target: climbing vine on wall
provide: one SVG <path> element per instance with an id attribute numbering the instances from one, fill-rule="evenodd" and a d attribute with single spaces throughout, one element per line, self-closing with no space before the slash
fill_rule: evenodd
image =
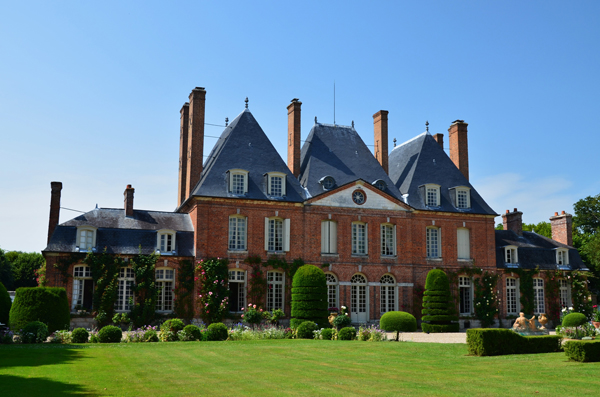
<path id="1" fill-rule="evenodd" d="M 592 304 L 588 298 L 589 292 L 587 287 L 588 283 L 588 277 L 591 275 L 587 272 L 577 271 L 572 271 L 566 278 L 571 281 L 571 294 L 573 307 L 574 311 L 585 314 L 589 318 L 591 318 L 592 310 Z"/>
<path id="2" fill-rule="evenodd" d="M 156 285 L 155 278 L 155 267 L 158 257 L 155 253 L 148 255 L 136 255 L 131 259 L 132 269 L 135 275 L 135 284 L 133 289 L 134 297 L 132 308 L 129 316 L 136 327 L 140 327 L 146 324 L 151 324 L 156 315 L 155 311 L 159 290 Z"/>
<path id="3" fill-rule="evenodd" d="M 179 318 L 189 321 L 194 317 L 193 296 L 195 281 L 199 280 L 195 276 L 195 269 L 193 261 L 187 260 L 183 260 L 179 262 L 178 279 L 178 286 L 176 290 L 176 296 L 174 304 L 174 309 L 175 315 Z"/>
<path id="4" fill-rule="evenodd" d="M 114 306 L 118 293 L 118 278 L 120 269 L 125 266 L 123 258 L 117 257 L 111 254 L 104 252 L 100 254 L 92 253 L 88 253 L 83 262 L 89 266 L 95 286 L 93 301 L 93 309 L 95 313 L 95 319 L 98 323 L 99 327 L 109 324 L 114 314 Z"/>
<path id="5" fill-rule="evenodd" d="M 58 271 L 61 276 L 62 280 L 65 285 L 67 284 L 68 280 L 72 275 L 69 270 L 72 265 L 76 263 L 80 262 L 87 256 L 82 253 L 73 253 L 66 257 L 60 257 L 54 265 L 53 265 Z"/>
<path id="6" fill-rule="evenodd" d="M 196 269 L 199 283 L 198 292 L 198 298 L 197 302 L 200 315 L 206 323 L 220 322 L 228 311 L 229 305 L 228 266 L 228 259 L 216 258 L 198 261 Z"/>
<path id="7" fill-rule="evenodd" d="M 533 269 L 505 269 L 505 274 L 516 273 L 519 277 L 519 283 L 520 301 L 523 312 L 527 315 L 533 315 L 535 307 L 534 295 L 533 280 L 535 275 L 539 274 L 539 268 Z"/>
<path id="8" fill-rule="evenodd" d="M 246 258 L 244 262 L 248 264 L 250 267 L 248 274 L 248 294 L 247 301 L 258 306 L 264 306 L 267 284 L 265 273 L 261 268 L 262 260 L 259 256 L 250 256 Z"/>
<path id="9" fill-rule="evenodd" d="M 475 293 L 474 302 L 475 316 L 481 323 L 481 327 L 486 328 L 493 325 L 495 316 L 499 313 L 498 304 L 499 303 L 498 296 L 497 283 L 500 275 L 485 271 L 478 277 L 473 279 Z"/>
<path id="10" fill-rule="evenodd" d="M 547 317 L 551 320 L 556 324 L 560 317 L 561 308 L 560 297 L 560 280 L 562 277 L 562 272 L 554 270 L 546 272 L 546 282 L 545 286 L 546 300 L 547 304 L 546 313 Z"/>

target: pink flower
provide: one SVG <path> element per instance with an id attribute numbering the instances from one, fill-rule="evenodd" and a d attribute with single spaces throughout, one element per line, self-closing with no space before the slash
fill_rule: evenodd
<path id="1" fill-rule="evenodd" d="M 242 313 L 241 318 L 244 318 L 244 314 L 243 315 Z"/>
<path id="2" fill-rule="evenodd" d="M 257 306 L 254 304 L 253 307 L 255 310 Z"/>
<path id="3" fill-rule="evenodd" d="M 252 304 L 248 304 L 248 307 L 252 307 Z"/>
<path id="4" fill-rule="evenodd" d="M 201 299 L 202 295 L 201 294 L 198 295 Z"/>
<path id="5" fill-rule="evenodd" d="M 241 310 L 243 311 L 244 309 L 242 306 Z"/>
<path id="6" fill-rule="evenodd" d="M 264 309 L 260 309 L 260 312 L 264 311 L 262 310 Z"/>
<path id="7" fill-rule="evenodd" d="M 209 295 L 211 295 L 212 297 L 213 292 L 211 291 L 210 290 Z"/>

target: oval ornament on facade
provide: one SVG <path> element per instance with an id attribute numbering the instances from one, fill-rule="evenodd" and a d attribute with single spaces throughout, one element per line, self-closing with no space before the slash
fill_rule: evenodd
<path id="1" fill-rule="evenodd" d="M 364 204 L 366 201 L 366 195 L 364 191 L 360 190 L 355 190 L 352 194 L 352 199 L 355 204 L 360 205 Z"/>

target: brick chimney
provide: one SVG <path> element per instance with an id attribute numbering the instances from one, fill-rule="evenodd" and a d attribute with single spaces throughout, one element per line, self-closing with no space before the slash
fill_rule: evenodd
<path id="1" fill-rule="evenodd" d="M 51 198 L 49 219 L 48 236 L 48 244 L 55 229 L 59 222 L 60 204 L 61 198 L 62 182 L 51 182 Z"/>
<path id="2" fill-rule="evenodd" d="M 124 192 L 124 202 L 125 216 L 128 217 L 132 217 L 133 215 L 133 210 L 134 206 L 133 202 L 134 198 L 134 189 L 131 185 L 127 185 L 127 186 Z"/>
<path id="3" fill-rule="evenodd" d="M 378 161 L 387 174 L 389 173 L 388 160 L 388 116 L 389 112 L 385 110 L 381 110 L 373 115 L 374 129 L 375 156 Z"/>
<path id="4" fill-rule="evenodd" d="M 448 130 L 449 134 L 450 154 L 450 158 L 456 166 L 463 174 L 468 181 L 469 179 L 468 150 L 467 124 L 462 120 L 455 120 Z"/>
<path id="5" fill-rule="evenodd" d="M 523 232 L 522 227 L 522 212 L 517 210 L 515 207 L 512 213 L 507 210 L 505 214 L 502 215 L 503 223 L 503 230 L 510 230 L 516 233 L 517 235 L 522 236 Z"/>
<path id="6" fill-rule="evenodd" d="M 433 135 L 434 140 L 439 144 L 442 149 L 444 149 L 443 142 L 443 134 L 439 133 Z"/>
<path id="7" fill-rule="evenodd" d="M 180 111 L 180 144 L 179 167 L 178 190 L 178 207 L 186 200 L 187 196 L 187 157 L 189 117 L 189 104 L 187 101 L 182 107 Z"/>
<path id="8" fill-rule="evenodd" d="M 188 136 L 186 174 L 186 199 L 191 195 L 192 191 L 198 182 L 202 171 L 203 163 L 204 128 L 205 118 L 205 100 L 206 92 L 203 87 L 195 87 L 189 96 L 189 119 Z"/>
<path id="9" fill-rule="evenodd" d="M 550 219 L 552 232 L 552 239 L 558 242 L 569 246 L 573 246 L 572 233 L 572 215 L 564 212 L 566 211 L 562 211 L 560 215 L 556 212 Z"/>
<path id="10" fill-rule="evenodd" d="M 299 177 L 300 171 L 301 137 L 301 107 L 302 103 L 295 97 L 287 107 L 288 113 L 288 158 L 287 162 L 290 170 L 295 177 Z"/>

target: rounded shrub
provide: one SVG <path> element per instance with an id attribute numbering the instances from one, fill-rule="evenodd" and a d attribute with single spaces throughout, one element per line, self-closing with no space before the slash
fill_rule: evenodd
<path id="1" fill-rule="evenodd" d="M 25 326 L 22 331 L 21 336 L 23 343 L 43 343 L 47 338 L 49 334 L 48 327 L 43 323 L 39 321 L 32 321 Z"/>
<path id="2" fill-rule="evenodd" d="M 300 319 L 312 321 L 322 327 L 328 327 L 328 305 L 326 277 L 324 272 L 316 266 L 312 265 L 304 265 L 299 268 L 294 275 L 292 283 L 291 317 L 294 319 Z M 300 325 L 296 322 L 295 324 Z"/>
<path id="3" fill-rule="evenodd" d="M 82 328 L 77 328 L 72 331 L 72 342 L 75 343 L 84 343 L 88 342 L 89 334 L 89 333 L 86 329 Z"/>
<path id="4" fill-rule="evenodd" d="M 333 336 L 333 329 L 329 328 L 325 328 L 321 333 L 322 339 L 325 340 L 332 340 Z"/>
<path id="5" fill-rule="evenodd" d="M 0 281 L 0 323 L 7 325 L 9 322 L 9 315 L 12 303 L 9 295 L 7 290 L 4 285 Z"/>
<path id="6" fill-rule="evenodd" d="M 304 322 L 309 320 L 303 319 L 293 318 L 291 319 L 290 320 L 290 328 L 295 329 L 296 329 Z"/>
<path id="7" fill-rule="evenodd" d="M 356 331 L 354 327 L 345 327 L 338 331 L 338 340 L 354 340 L 356 337 Z"/>
<path id="8" fill-rule="evenodd" d="M 568 314 L 563 318 L 562 325 L 564 327 L 577 327 L 582 325 L 588 322 L 588 319 L 583 313 L 573 312 Z"/>
<path id="9" fill-rule="evenodd" d="M 40 321 L 48 325 L 49 332 L 53 332 L 59 330 L 68 329 L 70 325 L 70 313 L 67 296 L 65 289 L 56 287 L 35 287 L 31 288 L 18 288 L 16 291 L 15 299 L 10 310 L 9 322 L 12 329 L 17 330 L 21 329 L 30 322 L 35 321 Z"/>
<path id="10" fill-rule="evenodd" d="M 185 326 L 183 330 L 186 334 L 191 335 L 192 339 L 198 341 L 202 340 L 202 333 L 199 327 L 195 325 L 191 324 L 186 326 Z"/>
<path id="11" fill-rule="evenodd" d="M 313 331 L 317 331 L 318 327 L 316 323 L 311 321 L 304 321 L 303 323 L 298 326 L 296 334 L 297 338 L 302 339 L 313 339 L 314 337 Z"/>
<path id="12" fill-rule="evenodd" d="M 346 327 L 350 326 L 351 322 L 351 317 L 345 314 L 340 314 L 342 315 L 338 315 L 333 321 L 333 324 L 338 330 Z"/>
<path id="13" fill-rule="evenodd" d="M 216 322 L 218 323 L 213 323 L 208 326 L 207 340 L 212 341 L 225 341 L 228 337 L 228 330 L 224 323 Z"/>
<path id="14" fill-rule="evenodd" d="M 417 329 L 417 322 L 415 317 L 411 314 L 406 312 L 400 311 L 392 311 L 384 313 L 380 320 L 380 328 L 385 331 L 390 332 L 396 332 L 396 341 L 399 341 L 399 332 L 415 332 Z"/>
<path id="15" fill-rule="evenodd" d="M 107 325 L 101 329 L 98 333 L 98 339 L 100 343 L 120 343 L 122 338 L 122 332 L 120 328 L 112 325 Z"/>
<path id="16" fill-rule="evenodd" d="M 178 337 L 177 333 L 183 329 L 185 325 L 181 319 L 176 318 L 172 319 L 169 319 L 162 323 L 160 327 L 161 333 L 162 334 L 161 339 L 164 341 L 177 341 Z"/>
<path id="17" fill-rule="evenodd" d="M 450 291 L 450 286 L 448 278 L 445 272 L 440 269 L 434 269 L 428 272 L 425 284 L 425 289 L 423 299 L 422 319 L 421 327 L 423 331 L 427 333 L 442 332 L 459 332 L 458 318 L 455 313 L 455 306 Z"/>
<path id="18" fill-rule="evenodd" d="M 159 342 L 159 340 L 157 332 L 154 330 L 148 330 L 144 332 L 143 340 L 146 342 Z"/>

